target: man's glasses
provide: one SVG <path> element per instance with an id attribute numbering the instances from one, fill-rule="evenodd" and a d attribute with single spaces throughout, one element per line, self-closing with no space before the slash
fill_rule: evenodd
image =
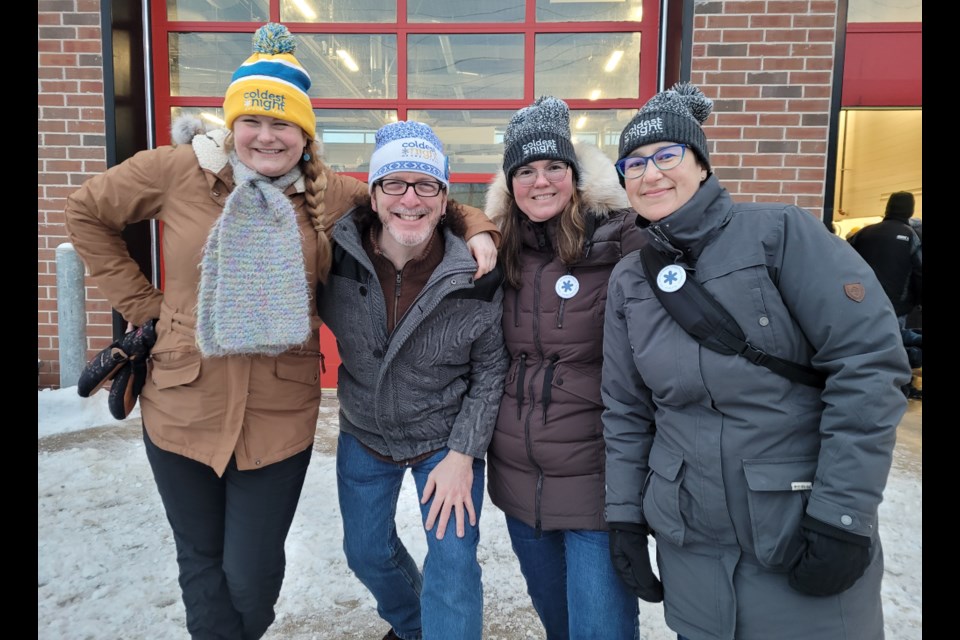
<path id="1" fill-rule="evenodd" d="M 513 173 L 512 178 L 519 184 L 525 186 L 531 186 L 536 182 L 541 171 L 529 166 L 523 166 Z M 558 182 L 564 179 L 569 165 L 565 162 L 556 161 L 550 164 L 542 171 L 543 174 L 549 182 Z"/>
<path id="2" fill-rule="evenodd" d="M 419 197 L 436 197 L 444 188 L 444 184 L 433 181 L 424 181 L 412 183 L 400 180 L 386 179 L 388 180 L 382 180 L 378 183 L 383 193 L 388 195 L 397 196 L 403 196 L 411 186 Z"/>
<path id="3" fill-rule="evenodd" d="M 684 158 L 687 145 L 681 144 L 676 144 L 661 148 L 651 156 L 628 156 L 617 161 L 615 165 L 619 173 L 626 179 L 636 179 L 644 175 L 650 161 L 661 171 L 666 171 L 678 167 Z"/>

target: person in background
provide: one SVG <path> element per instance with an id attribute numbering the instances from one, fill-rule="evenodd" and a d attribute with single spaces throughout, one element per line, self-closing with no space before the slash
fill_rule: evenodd
<path id="1" fill-rule="evenodd" d="M 881 587 L 883 564 L 877 515 L 891 463 L 897 426 L 907 402 L 897 389 L 911 377 L 892 307 L 873 271 L 842 239 L 827 232 L 818 218 L 792 205 L 734 202 L 711 169 L 707 140 L 701 127 L 713 104 L 697 87 L 681 83 L 652 97 L 623 129 L 616 166 L 648 245 L 623 259 L 611 274 L 605 317 L 602 386 L 607 473 L 606 518 L 612 528 L 626 522 L 634 528 L 627 535 L 638 559 L 647 548 L 647 530 L 655 537 L 666 621 L 681 637 L 696 640 L 838 640 L 883 638 Z M 817 370 L 825 381 L 822 387 L 792 381 L 738 355 L 724 355 L 700 345 L 663 307 L 653 288 L 658 287 L 665 295 L 695 278 L 733 316 L 755 349 Z M 648 250 L 667 254 L 668 265 L 648 279 L 639 257 Z"/>
<path id="2" fill-rule="evenodd" d="M 376 599 L 378 613 L 391 627 L 384 640 L 479 640 L 482 635 L 483 590 L 477 552 L 485 473 L 484 457 L 493 431 L 507 364 L 500 321 L 502 307 L 501 272 L 498 268 L 478 279 L 472 278 L 477 267 L 462 237 L 465 229 L 462 207 L 448 199 L 449 169 L 441 142 L 426 124 L 402 121 L 378 129 L 370 165 L 369 196 L 333 227 L 334 261 L 329 280 L 318 292 L 319 311 L 336 337 L 342 361 L 338 374 L 340 432 L 337 449 L 337 486 L 348 565 Z M 401 485 L 408 468 L 416 484 L 428 547 L 422 573 L 398 536 L 395 519 Z"/>
<path id="3" fill-rule="evenodd" d="M 905 328 L 907 318 L 917 305 L 922 305 L 922 239 L 910 223 L 915 207 L 914 195 L 906 190 L 892 193 L 887 202 L 883 221 L 864 227 L 849 237 L 848 241 L 874 271 L 894 307 L 901 328 Z"/>
<path id="4" fill-rule="evenodd" d="M 501 258 L 506 277 L 502 325 L 511 363 L 490 450 L 488 489 L 492 502 L 505 513 L 508 532 L 534 606 L 550 640 L 599 638 L 633 640 L 640 636 L 636 584 L 621 582 L 608 554 L 612 535 L 604 518 L 604 445 L 602 437 L 600 386 L 603 314 L 609 275 L 622 256 L 642 246 L 638 227 L 608 158 L 596 147 L 571 142 L 568 105 L 555 97 L 543 97 L 514 114 L 505 130 L 503 167 L 488 189 L 486 212 L 502 231 Z M 638 594 L 653 602 L 662 599 L 648 560 L 645 590 Z"/>
<path id="5" fill-rule="evenodd" d="M 103 295 L 132 324 L 155 331 L 155 343 L 142 379 L 141 411 L 146 452 L 173 533 L 188 633 L 195 639 L 259 639 L 273 622 L 285 569 L 284 543 L 299 499 L 312 450 L 320 403 L 318 317 L 312 312 L 314 287 L 327 273 L 332 255 L 325 228 L 367 190 L 362 182 L 332 173 L 320 160 L 315 117 L 308 95 L 310 77 L 294 56 L 296 43 L 285 26 L 269 23 L 254 34 L 254 52 L 235 72 L 224 99 L 226 129 L 204 132 L 198 121 L 178 121 L 173 133 L 176 144 L 142 152 L 88 181 L 67 200 L 66 219 L 69 236 Z M 149 219 L 163 222 L 164 290 L 153 287 L 128 253 L 121 232 L 127 224 Z M 488 232 L 476 237 L 482 272 L 494 266 L 495 247 Z M 474 211 L 474 231 L 497 231 L 479 211 Z"/>

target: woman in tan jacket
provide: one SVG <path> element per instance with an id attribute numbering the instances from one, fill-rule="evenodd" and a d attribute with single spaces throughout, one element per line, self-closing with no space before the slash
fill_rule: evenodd
<path id="1" fill-rule="evenodd" d="M 175 145 L 142 152 L 88 182 L 67 200 L 66 219 L 70 237 L 104 296 L 133 326 L 155 323 L 156 338 L 140 398 L 146 451 L 175 538 L 188 630 L 193 638 L 260 638 L 272 622 L 285 568 L 284 544 L 306 475 L 318 418 L 320 351 L 313 293 L 330 268 L 331 252 L 326 230 L 367 192 L 367 184 L 331 172 L 319 159 L 315 116 L 307 94 L 311 80 L 293 55 L 296 44 L 286 27 L 268 23 L 254 35 L 254 54 L 237 70 L 224 98 L 226 129 L 203 133 L 198 122 L 175 125 Z M 125 225 L 148 219 L 163 221 L 164 290 L 158 290 L 143 276 L 120 235 Z M 467 217 L 472 250 L 482 273 L 495 264 L 494 226 L 477 210 Z"/>

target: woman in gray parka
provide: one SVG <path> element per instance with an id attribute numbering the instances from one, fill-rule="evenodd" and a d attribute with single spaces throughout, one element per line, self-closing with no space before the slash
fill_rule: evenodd
<path id="1" fill-rule="evenodd" d="M 883 638 L 880 586 L 883 568 L 877 516 L 891 461 L 896 428 L 907 404 L 899 388 L 911 378 L 893 309 L 869 266 L 841 239 L 827 232 L 819 220 L 797 207 L 770 203 L 736 204 L 711 172 L 702 125 L 713 103 L 692 85 L 682 84 L 654 96 L 622 131 L 617 168 L 650 250 L 668 254 L 670 264 L 652 281 L 647 279 L 637 252 L 623 259 L 611 275 L 604 326 L 603 417 L 606 446 L 606 521 L 632 523 L 637 527 L 613 551 L 617 568 L 630 574 L 629 559 L 644 557 L 649 530 L 655 538 L 667 624 L 688 640 L 834 640 Z M 701 346 L 662 307 L 652 287 L 670 290 L 665 274 L 678 282 L 695 278 L 734 316 L 752 346 L 783 359 L 812 367 L 826 378 L 823 388 L 797 383 L 736 355 L 723 355 Z"/>

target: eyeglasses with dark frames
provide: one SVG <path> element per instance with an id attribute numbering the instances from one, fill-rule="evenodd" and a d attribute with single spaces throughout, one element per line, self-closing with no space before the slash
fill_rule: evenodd
<path id="1" fill-rule="evenodd" d="M 651 161 L 661 171 L 667 171 L 679 166 L 684 157 L 687 144 L 675 144 L 661 148 L 651 155 L 647 156 L 629 156 L 621 159 L 616 162 L 617 171 L 626 179 L 634 179 L 642 177 Z"/>
<path id="2" fill-rule="evenodd" d="M 523 166 L 518 169 L 512 174 L 512 178 L 519 184 L 525 186 L 532 186 L 537 180 L 541 172 L 549 182 L 558 182 L 563 180 L 569 167 L 568 163 L 560 161 L 556 161 L 549 164 L 545 169 L 541 171 L 529 165 Z"/>
<path id="3" fill-rule="evenodd" d="M 392 179 L 385 179 L 377 183 L 384 194 L 395 196 L 403 196 L 411 186 L 419 197 L 436 197 L 446 187 L 442 183 L 434 181 L 406 182 L 407 181 Z"/>

